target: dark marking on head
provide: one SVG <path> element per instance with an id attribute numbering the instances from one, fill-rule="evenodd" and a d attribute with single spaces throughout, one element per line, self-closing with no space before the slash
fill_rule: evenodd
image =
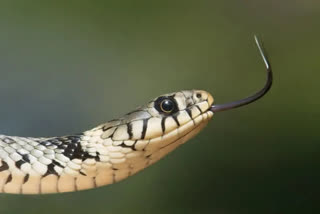
<path id="1" fill-rule="evenodd" d="M 132 124 L 130 123 L 125 124 L 127 125 L 127 130 L 129 137 L 129 139 L 132 139 L 133 135 L 132 128 Z"/>
<path id="2" fill-rule="evenodd" d="M 8 164 L 4 161 L 2 161 L 2 166 L 0 167 L 0 171 L 4 171 L 9 169 L 9 168 Z"/>
<path id="3" fill-rule="evenodd" d="M 115 126 L 115 128 L 112 133 L 107 137 L 112 139 L 114 135 L 115 131 L 116 132 L 118 128 L 118 126 Z"/>
<path id="4" fill-rule="evenodd" d="M 180 126 L 180 124 L 177 118 L 178 114 L 174 114 L 172 117 L 176 123 L 178 125 L 176 126 Z"/>
<path id="5" fill-rule="evenodd" d="M 135 151 L 136 151 L 135 145 L 137 142 L 137 140 L 134 141 L 136 142 L 132 143 L 134 144 L 130 146 L 126 145 L 123 141 L 119 146 L 125 148 L 129 148 Z"/>
<path id="6" fill-rule="evenodd" d="M 201 114 L 203 113 L 201 109 L 198 105 L 195 105 L 198 110 L 199 110 Z"/>
<path id="7" fill-rule="evenodd" d="M 115 126 L 106 126 L 106 125 L 102 127 L 102 129 L 104 132 L 112 128 L 113 127 Z"/>
<path id="8" fill-rule="evenodd" d="M 193 118 L 192 115 L 192 111 L 188 108 L 185 109 L 187 113 L 191 119 Z"/>
<path id="9" fill-rule="evenodd" d="M 146 134 L 147 129 L 148 119 L 144 119 L 143 122 L 143 129 L 141 135 L 141 139 L 144 139 Z"/>
<path id="10" fill-rule="evenodd" d="M 163 117 L 161 121 L 161 125 L 163 134 L 164 134 L 166 129 L 165 124 L 165 120 L 166 122 L 167 117 Z"/>
<path id="11" fill-rule="evenodd" d="M 134 144 L 132 146 L 132 150 L 136 151 L 136 147 L 135 149 L 136 144 L 138 141 L 139 140 L 135 140 Z"/>

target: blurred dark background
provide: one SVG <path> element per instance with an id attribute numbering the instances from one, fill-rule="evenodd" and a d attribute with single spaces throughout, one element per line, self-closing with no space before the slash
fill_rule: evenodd
<path id="1" fill-rule="evenodd" d="M 186 89 L 203 89 L 213 93 L 217 104 L 247 96 L 261 87 L 265 80 L 264 66 L 253 40 L 253 35 L 258 34 L 263 41 L 274 69 L 274 86 L 268 95 L 254 104 L 232 111 L 216 114 L 206 129 L 195 138 L 152 167 L 118 184 L 93 190 L 74 193 L 38 196 L 0 195 L 0 214 L 25 213 L 40 214 L 45 213 L 73 214 L 92 213 L 96 214 L 149 213 L 153 214 L 172 213 L 263 214 L 306 213 L 319 213 L 320 148 L 319 143 L 319 120 L 320 34 L 320 2 L 316 0 L 304 0 L 194 1 L 106 1 L 98 0 L 84 1 L 2 0 L 0 8 L 0 82 L 1 114 L 0 129 L 2 134 L 24 136 L 55 136 L 81 132 L 121 115 L 163 93 Z"/>

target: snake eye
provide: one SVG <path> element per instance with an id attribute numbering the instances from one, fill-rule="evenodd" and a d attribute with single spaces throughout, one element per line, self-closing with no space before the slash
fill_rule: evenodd
<path id="1" fill-rule="evenodd" d="M 164 99 L 160 104 L 160 109 L 164 112 L 166 113 L 170 113 L 174 110 L 175 104 L 172 100 L 168 99 Z"/>
<path id="2" fill-rule="evenodd" d="M 173 113 L 177 111 L 178 111 L 177 106 L 177 105 L 174 99 L 170 97 L 159 97 L 155 102 L 155 107 L 158 111 L 166 114 Z"/>

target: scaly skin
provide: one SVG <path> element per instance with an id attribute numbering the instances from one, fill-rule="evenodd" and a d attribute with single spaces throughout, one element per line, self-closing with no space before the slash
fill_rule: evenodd
<path id="1" fill-rule="evenodd" d="M 38 194 L 68 192 L 93 188 L 115 183 L 132 175 L 156 162 L 195 135 L 204 128 L 213 115 L 210 109 L 213 103 L 213 98 L 208 92 L 197 90 L 189 90 L 163 95 L 119 119 L 110 121 L 91 130 L 86 131 L 81 134 L 61 137 L 45 138 L 33 138 L 15 137 L 0 135 L 0 192 L 20 194 Z M 173 101 L 175 109 L 171 112 L 163 112 L 160 106 L 163 99 L 169 99 Z"/>

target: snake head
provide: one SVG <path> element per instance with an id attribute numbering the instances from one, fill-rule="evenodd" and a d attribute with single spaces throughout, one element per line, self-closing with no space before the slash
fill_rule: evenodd
<path id="1" fill-rule="evenodd" d="M 90 147 L 95 147 L 99 154 L 100 160 L 112 164 L 112 167 L 117 169 L 131 167 L 130 174 L 134 174 L 157 161 L 194 136 L 205 127 L 208 122 L 212 117 L 213 113 L 210 109 L 213 103 L 213 98 L 208 92 L 199 90 L 187 90 L 178 92 L 162 95 L 152 100 L 145 105 L 125 115 L 119 119 L 110 121 L 84 133 L 84 140 L 91 140 L 95 143 Z M 113 157 L 113 153 L 117 154 L 117 157 Z M 122 154 L 120 159 L 119 153 Z"/>
<path id="2" fill-rule="evenodd" d="M 197 126 L 202 122 L 206 121 L 207 118 L 212 116 L 211 112 L 208 114 L 207 112 L 213 104 L 213 98 L 208 92 L 199 90 L 187 90 L 184 91 L 168 94 L 163 95 L 153 100 L 148 104 L 146 109 L 152 118 L 149 119 L 148 124 L 144 138 L 147 139 L 153 139 L 159 137 L 163 137 L 172 131 L 176 130 L 177 134 L 180 135 L 184 134 Z"/>
<path id="3" fill-rule="evenodd" d="M 201 123 L 206 122 L 211 118 L 213 114 L 210 109 L 213 103 L 213 98 L 210 93 L 200 90 L 187 90 L 183 91 L 162 95 L 152 100 L 145 105 L 125 115 L 119 119 L 111 121 L 95 129 L 102 129 L 101 137 L 104 139 L 109 138 L 114 142 L 133 141 L 149 141 L 148 144 L 156 140 L 159 144 L 172 143 L 165 138 L 168 136 L 177 136 L 171 139 L 175 139 L 184 135 L 199 126 Z"/>

